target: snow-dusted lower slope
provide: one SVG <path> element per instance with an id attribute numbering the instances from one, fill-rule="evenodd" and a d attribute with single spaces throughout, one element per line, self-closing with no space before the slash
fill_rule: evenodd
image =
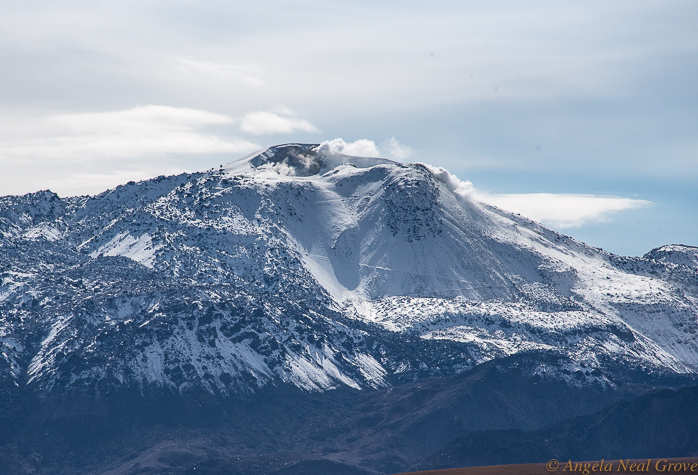
<path id="1" fill-rule="evenodd" d="M 465 186 L 443 170 L 419 164 L 405 165 L 387 160 L 337 155 L 324 146 L 294 144 L 275 147 L 206 173 L 165 177 L 124 185 L 96 196 L 61 199 L 49 192 L 0 198 L 0 330 L 2 383 L 50 391 L 70 389 L 101 393 L 120 387 L 163 388 L 184 392 L 202 389 L 215 394 L 246 393 L 269 384 L 291 384 L 307 390 L 324 390 L 344 385 L 359 389 L 376 387 L 430 375 L 454 373 L 491 359 L 523 352 L 560 355 L 562 363 L 553 366 L 542 361 L 533 371 L 579 384 L 594 381 L 612 384 L 614 372 L 629 370 L 650 375 L 692 374 L 698 371 L 698 268 L 695 248 L 668 245 L 639 258 L 620 258 L 563 236 L 529 220 L 474 200 Z"/>

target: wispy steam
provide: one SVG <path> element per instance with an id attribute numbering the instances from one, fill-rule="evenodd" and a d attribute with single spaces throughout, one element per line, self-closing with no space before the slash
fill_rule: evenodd
<path id="1" fill-rule="evenodd" d="M 326 141 L 321 144 L 320 151 L 332 154 L 341 154 L 350 156 L 367 157 L 380 157 L 381 153 L 373 140 L 364 139 L 360 139 L 350 143 L 345 142 L 342 138 L 337 138 L 332 140 Z"/>

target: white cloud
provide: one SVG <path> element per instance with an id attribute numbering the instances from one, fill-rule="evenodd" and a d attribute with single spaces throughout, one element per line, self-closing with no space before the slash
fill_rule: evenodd
<path id="1" fill-rule="evenodd" d="M 651 205 L 650 201 L 610 196 L 602 196 L 583 194 L 559 194 L 541 193 L 519 194 L 480 194 L 476 197 L 482 201 L 506 210 L 519 213 L 529 218 L 557 228 L 577 228 L 590 223 L 610 221 L 610 216 L 617 212 L 641 208 Z"/>
<path id="2" fill-rule="evenodd" d="M 333 154 L 337 153 L 350 156 L 365 157 L 380 157 L 381 153 L 376 145 L 372 140 L 364 139 L 360 139 L 350 143 L 346 143 L 342 138 L 337 138 L 332 140 L 323 142 L 320 146 L 325 148 L 329 153 Z"/>
<path id="3" fill-rule="evenodd" d="M 130 158 L 166 154 L 246 153 L 260 147 L 256 144 L 240 138 L 226 139 L 203 132 L 199 128 L 210 125 L 233 124 L 235 120 L 228 116 L 201 110 L 150 105 L 118 111 L 68 114 L 50 116 L 39 123 L 33 137 L 0 143 L 0 161 L 81 160 L 95 160 L 107 158 Z"/>
<path id="4" fill-rule="evenodd" d="M 256 135 L 287 134 L 299 131 L 311 133 L 316 133 L 320 131 L 312 124 L 305 120 L 295 117 L 292 111 L 286 108 L 281 108 L 278 113 L 267 111 L 262 111 L 250 112 L 244 116 L 240 127 L 242 131 Z"/>
<path id="5" fill-rule="evenodd" d="M 391 138 L 385 141 L 381 146 L 388 158 L 399 161 L 402 161 L 409 157 L 413 152 L 411 147 L 400 144 L 399 142 L 395 137 L 391 137 Z"/>
<path id="6" fill-rule="evenodd" d="M 263 70 L 262 66 L 254 65 L 235 64 L 207 61 L 199 61 L 181 58 L 176 58 L 176 68 L 193 75 L 221 81 L 233 81 L 250 86 L 261 86 L 266 85 L 266 81 L 262 78 Z"/>

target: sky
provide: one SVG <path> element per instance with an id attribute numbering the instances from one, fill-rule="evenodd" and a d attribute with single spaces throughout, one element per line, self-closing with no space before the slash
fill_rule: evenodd
<path id="1" fill-rule="evenodd" d="M 574 238 L 621 255 L 641 255 L 655 247 L 675 243 L 698 246 L 698 3 L 693 0 L 541 1 L 298 1 L 145 1 L 3 1 L 0 19 L 0 195 L 21 194 L 49 189 L 63 197 L 97 193 L 129 181 L 217 167 L 256 150 L 284 142 L 317 143 L 340 138 L 349 151 L 442 167 L 461 180 L 470 182 L 482 200 L 529 217 Z"/>

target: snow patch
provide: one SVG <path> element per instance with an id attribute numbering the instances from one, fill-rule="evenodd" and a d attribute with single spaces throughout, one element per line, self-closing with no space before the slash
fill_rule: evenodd
<path id="1" fill-rule="evenodd" d="M 122 232 L 118 234 L 109 242 L 90 254 L 90 257 L 96 258 L 101 255 L 106 256 L 121 256 L 129 258 L 147 267 L 152 269 L 156 252 L 164 246 L 160 244 L 154 246 L 151 236 L 147 233 L 135 238 L 128 232 Z"/>
<path id="2" fill-rule="evenodd" d="M 43 223 L 39 225 L 31 228 L 26 231 L 24 235 L 27 239 L 37 240 L 42 238 L 52 242 L 57 241 L 62 238 L 62 234 L 56 227 Z"/>

